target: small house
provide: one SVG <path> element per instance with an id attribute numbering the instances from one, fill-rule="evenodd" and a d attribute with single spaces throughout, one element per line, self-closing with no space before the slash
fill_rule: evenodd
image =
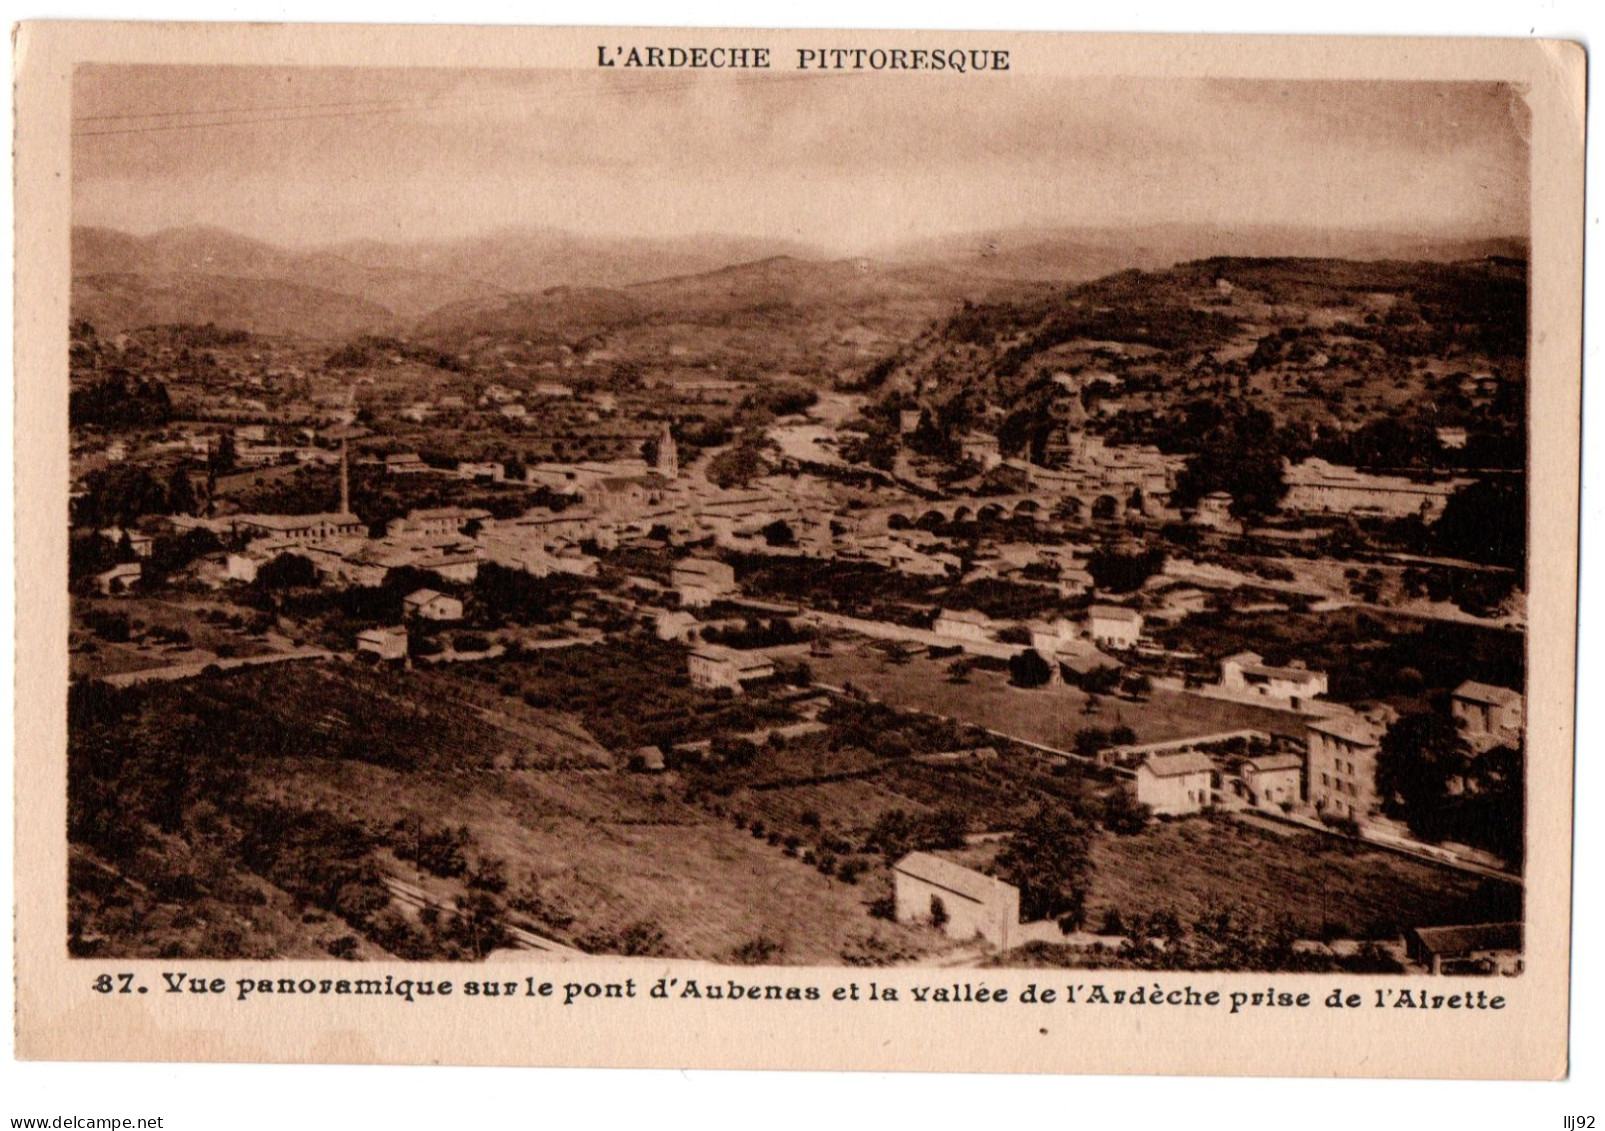
<path id="1" fill-rule="evenodd" d="M 667 768 L 664 752 L 657 745 L 647 745 L 634 750 L 629 759 L 629 767 L 634 771 L 644 773 L 664 773 Z"/>
<path id="2" fill-rule="evenodd" d="M 1278 753 L 1245 759 L 1241 765 L 1240 773 L 1244 786 L 1248 789 L 1251 803 L 1262 809 L 1275 809 L 1287 805 L 1296 805 L 1303 799 L 1302 780 L 1304 759 L 1295 753 Z"/>
<path id="3" fill-rule="evenodd" d="M 959 443 L 962 458 L 978 465 L 984 469 L 989 470 L 1001 464 L 1002 460 L 998 438 L 993 435 L 977 432 L 970 432 L 960 438 Z"/>
<path id="4" fill-rule="evenodd" d="M 104 596 L 119 596 L 127 593 L 137 586 L 142 577 L 142 564 L 136 561 L 116 564 L 109 569 L 94 576 L 93 583 L 97 592 Z"/>
<path id="5" fill-rule="evenodd" d="M 979 612 L 971 610 L 944 610 L 935 619 L 931 628 L 937 635 L 954 640 L 987 643 L 995 642 L 992 632 L 994 625 L 990 618 Z"/>
<path id="6" fill-rule="evenodd" d="M 1173 753 L 1151 754 L 1138 766 L 1136 773 L 1137 800 L 1159 815 L 1183 815 L 1197 813 L 1213 806 L 1214 765 L 1207 756 L 1197 751 L 1179 751 Z"/>
<path id="7" fill-rule="evenodd" d="M 1119 650 L 1129 650 L 1136 646 L 1143 627 L 1143 616 L 1135 610 L 1121 606 L 1093 605 L 1087 609 L 1085 622 L 1087 634 L 1098 645 Z"/>
<path id="8" fill-rule="evenodd" d="M 464 614 L 461 600 L 428 588 L 415 591 L 405 597 L 403 603 L 404 615 L 409 618 L 443 622 L 460 620 Z"/>
<path id="9" fill-rule="evenodd" d="M 1519 921 L 1468 925 L 1412 928 L 1405 933 L 1406 950 L 1411 960 L 1433 974 L 1480 975 L 1514 975 L 1522 972 L 1524 927 Z"/>
<path id="10" fill-rule="evenodd" d="M 404 659 L 408 653 L 408 635 L 406 629 L 401 627 L 378 627 L 362 631 L 357 635 L 356 642 L 357 652 L 371 654 L 382 660 L 388 661 Z"/>
<path id="11" fill-rule="evenodd" d="M 1328 678 L 1326 673 L 1309 669 L 1297 663 L 1286 666 L 1266 665 L 1259 654 L 1247 650 L 1222 659 L 1218 690 L 1231 697 L 1297 711 L 1328 691 Z"/>
<path id="12" fill-rule="evenodd" d="M 387 474 L 408 474 L 425 473 L 432 470 L 416 452 L 390 454 L 384 458 L 384 467 Z"/>
<path id="13" fill-rule="evenodd" d="M 699 623 L 693 615 L 683 610 L 663 610 L 656 613 L 654 620 L 654 633 L 659 640 L 687 642 L 695 636 Z"/>
<path id="14" fill-rule="evenodd" d="M 1227 492 L 1217 491 L 1203 496 L 1199 501 L 1190 520 L 1194 525 L 1219 530 L 1236 530 L 1238 525 L 1229 511 L 1234 498 Z"/>
<path id="15" fill-rule="evenodd" d="M 1518 691 L 1468 680 L 1457 687 L 1451 695 L 1451 714 L 1472 747 L 1483 749 L 1502 743 L 1513 744 L 1519 741 L 1523 725 L 1524 699 Z"/>
<path id="16" fill-rule="evenodd" d="M 682 605 L 688 607 L 704 607 L 737 592 L 734 571 L 730 565 L 716 560 L 691 558 L 676 563 L 671 571 L 671 585 L 678 594 Z"/>

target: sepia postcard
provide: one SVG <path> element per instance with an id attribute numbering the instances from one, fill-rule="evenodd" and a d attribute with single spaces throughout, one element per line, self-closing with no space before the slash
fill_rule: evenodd
<path id="1" fill-rule="evenodd" d="M 16 31 L 17 1049 L 24 1058 L 1537 1078 L 1567 1074 L 1581 339 L 1583 51 L 1562 42 L 812 31 L 35 23 Z"/>

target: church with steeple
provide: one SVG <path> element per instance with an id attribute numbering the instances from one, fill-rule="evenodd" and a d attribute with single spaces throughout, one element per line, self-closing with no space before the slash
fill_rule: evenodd
<path id="1" fill-rule="evenodd" d="M 1087 455 L 1085 428 L 1087 417 L 1078 385 L 1074 378 L 1062 373 L 1054 379 L 1062 391 L 1050 405 L 1052 425 L 1043 449 L 1043 465 L 1050 467 L 1076 467 L 1083 463 Z"/>

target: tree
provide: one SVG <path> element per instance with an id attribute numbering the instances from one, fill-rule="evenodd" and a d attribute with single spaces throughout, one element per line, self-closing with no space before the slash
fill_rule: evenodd
<path id="1" fill-rule="evenodd" d="M 1080 686 L 1088 695 L 1103 695 L 1114 691 L 1121 679 L 1121 669 L 1108 665 L 1101 665 L 1080 675 Z"/>
<path id="2" fill-rule="evenodd" d="M 81 496 L 72 502 L 72 515 L 75 525 L 94 527 L 110 525 L 128 525 L 144 515 L 164 513 L 169 505 L 167 488 L 146 468 L 136 464 L 119 464 L 92 472 L 84 477 Z"/>
<path id="3" fill-rule="evenodd" d="M 1470 764 L 1470 751 L 1454 720 L 1438 712 L 1422 712 L 1404 716 L 1391 726 L 1381 740 L 1376 767 L 1376 788 L 1384 813 L 1404 819 L 1416 835 L 1435 840 L 1443 833 L 1443 817 L 1453 792 L 1459 792 Z"/>
<path id="4" fill-rule="evenodd" d="M 1100 751 L 1111 745 L 1108 732 L 1102 728 L 1093 727 L 1079 729 L 1074 736 L 1073 743 L 1074 751 L 1083 758 L 1093 758 Z"/>
<path id="5" fill-rule="evenodd" d="M 174 471 L 167 484 L 168 508 L 174 515 L 191 515 L 197 510 L 198 502 L 187 469 L 180 465 Z"/>
<path id="6" fill-rule="evenodd" d="M 1045 685 L 1051 680 L 1051 668 L 1045 659 L 1034 649 L 1028 648 L 1016 654 L 1008 661 L 1011 681 L 1016 687 L 1033 688 Z"/>
<path id="7" fill-rule="evenodd" d="M 1019 888 L 1021 912 L 1026 920 L 1056 919 L 1064 929 L 1073 929 L 1081 924 L 1084 914 L 1085 892 L 1092 870 L 1089 832 L 1082 822 L 1064 810 L 1043 804 L 1012 834 L 997 863 L 1005 879 Z"/>
<path id="8" fill-rule="evenodd" d="M 318 583 L 318 574 L 315 564 L 309 559 L 298 554 L 281 553 L 258 568 L 256 583 L 260 588 L 268 590 L 281 590 L 314 586 Z"/>
<path id="9" fill-rule="evenodd" d="M 790 524 L 783 519 L 777 519 L 763 526 L 760 532 L 769 546 L 774 547 L 789 547 L 795 545 L 796 540 L 794 532 Z"/>
<path id="10" fill-rule="evenodd" d="M 745 486 L 753 479 L 766 473 L 767 468 L 756 446 L 743 440 L 713 458 L 708 464 L 707 477 L 721 488 Z"/>
<path id="11" fill-rule="evenodd" d="M 1262 518 L 1276 510 L 1287 489 L 1283 476 L 1283 453 L 1274 418 L 1266 411 L 1208 402 L 1194 402 L 1182 408 L 1183 430 L 1196 436 L 1194 452 L 1178 477 L 1171 504 L 1184 508 L 1193 506 L 1199 499 L 1217 490 L 1232 494 L 1231 514 L 1240 519 Z"/>
<path id="12" fill-rule="evenodd" d="M 949 806 L 942 806 L 924 818 L 919 834 L 920 847 L 927 849 L 959 849 L 965 847 L 968 830 L 968 821 L 963 810 Z"/>
<path id="13" fill-rule="evenodd" d="M 1495 480 L 1483 480 L 1468 485 L 1449 497 L 1442 515 L 1432 529 L 1437 548 L 1441 553 L 1482 563 L 1513 568 L 1522 576 L 1525 567 L 1527 494 L 1524 476 L 1513 476 Z"/>
<path id="14" fill-rule="evenodd" d="M 112 541 L 104 537 L 97 531 L 77 531 L 72 534 L 69 541 L 69 575 L 72 580 L 77 580 L 98 574 L 117 564 L 116 546 Z"/>
<path id="15" fill-rule="evenodd" d="M 1131 792 L 1122 785 L 1118 785 L 1106 795 L 1102 817 L 1104 828 L 1119 835 L 1135 835 L 1145 828 L 1152 815 L 1152 810 L 1148 805 L 1137 802 Z"/>
<path id="16" fill-rule="evenodd" d="M 234 470 L 237 460 L 235 437 L 231 430 L 220 434 L 216 447 L 212 450 L 209 462 L 209 469 L 216 474 L 222 474 Z"/>

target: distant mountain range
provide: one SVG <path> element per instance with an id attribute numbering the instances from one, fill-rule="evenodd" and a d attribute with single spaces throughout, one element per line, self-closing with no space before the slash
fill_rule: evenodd
<path id="1" fill-rule="evenodd" d="M 1215 257 L 1275 257 L 1452 262 L 1496 256 L 1526 258 L 1527 240 L 1514 237 L 1461 238 L 1398 232 L 1259 226 L 1212 226 L 1176 223 L 1127 227 L 1058 229 L 1022 228 L 940 237 L 894 246 L 883 255 L 898 262 L 940 262 L 958 270 L 976 271 L 1016 280 L 1082 282 L 1127 269 L 1160 270 L 1185 262 Z"/>
<path id="2" fill-rule="evenodd" d="M 478 337 L 576 340 L 626 327 L 683 323 L 729 328 L 734 322 L 792 326 L 800 319 L 826 319 L 820 330 L 866 343 L 940 314 L 943 306 L 1027 282 L 1080 282 L 1130 268 L 1153 269 L 1220 254 L 1452 261 L 1495 255 L 1525 257 L 1525 242 L 1513 239 L 1451 240 L 1404 235 L 1261 228 L 1235 230 L 1164 224 L 1130 229 L 1024 229 L 924 240 L 890 248 L 872 259 L 838 259 L 796 242 L 710 235 L 660 239 L 588 237 L 549 229 L 513 229 L 457 240 L 359 241 L 302 250 L 290 249 L 216 228 L 190 227 L 137 236 L 105 228 L 77 227 L 72 232 L 73 314 L 110 331 L 163 322 L 211 322 L 261 333 L 340 338 L 363 332 L 414 333 L 449 345 Z"/>

